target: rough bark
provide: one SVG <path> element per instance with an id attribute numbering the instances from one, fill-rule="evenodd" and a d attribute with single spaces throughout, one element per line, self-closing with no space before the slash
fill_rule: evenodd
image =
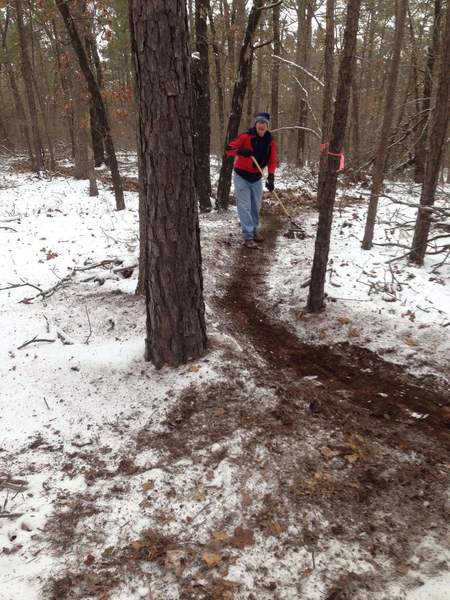
<path id="1" fill-rule="evenodd" d="M 139 198 L 139 260 L 138 281 L 135 294 L 140 295 L 144 295 L 146 291 L 147 253 L 147 241 L 146 230 L 147 226 L 146 217 L 146 199 L 144 195 L 144 164 L 143 166 L 144 153 L 140 151 L 139 124 L 140 117 L 138 108 L 139 106 L 139 91 L 137 87 L 137 77 L 134 65 L 134 58 L 138 53 L 135 36 L 133 16 L 133 9 L 132 2 L 128 2 L 129 27 L 130 35 L 131 53 L 133 60 L 134 77 L 133 88 L 136 111 L 136 146 L 138 150 L 137 154 L 138 170 Z"/>
<path id="2" fill-rule="evenodd" d="M 252 43 L 260 17 L 263 4 L 263 0 L 255 0 L 250 11 L 246 30 L 240 54 L 238 71 L 236 81 L 234 86 L 230 114 L 226 133 L 225 146 L 234 138 L 237 136 L 242 114 L 243 103 L 247 87 L 252 59 Z M 216 208 L 223 210 L 227 210 L 229 203 L 229 195 L 231 183 L 231 177 L 233 166 L 233 158 L 226 155 L 224 150 L 218 186 Z"/>
<path id="3" fill-rule="evenodd" d="M 372 173 L 372 185 L 364 236 L 362 243 L 362 248 L 368 251 L 372 246 L 379 198 L 384 180 L 384 174 L 394 114 L 395 100 L 404 30 L 408 5 L 408 0 L 397 0 L 396 9 L 395 42 L 388 80 L 385 99 L 383 115 L 383 120 Z"/>
<path id="4" fill-rule="evenodd" d="M 98 116 L 105 147 L 108 157 L 108 164 L 111 171 L 112 181 L 115 194 L 116 204 L 117 211 L 125 208 L 122 182 L 118 167 L 112 136 L 106 110 L 98 83 L 90 67 L 87 55 L 80 37 L 65 0 L 56 0 L 57 7 L 63 19 L 84 76 L 96 111 Z"/>
<path id="5" fill-rule="evenodd" d="M 326 24 L 325 41 L 324 64 L 324 83 L 322 113 L 322 144 L 327 144 L 330 140 L 332 121 L 333 106 L 334 76 L 334 24 L 335 0 L 327 0 L 326 9 Z M 318 193 L 317 195 L 318 201 L 323 195 L 322 189 L 326 172 L 326 167 L 328 159 L 326 152 L 321 152 L 318 182 Z"/>
<path id="6" fill-rule="evenodd" d="M 437 83 L 436 101 L 432 114 L 429 141 L 429 148 L 427 156 L 424 179 L 421 192 L 420 207 L 429 207 L 433 206 L 444 149 L 450 113 L 450 5 L 447 5 L 444 30 L 440 55 L 440 66 Z M 430 211 L 419 209 L 416 221 L 410 256 L 410 260 L 422 266 L 426 252 L 431 221 L 431 215 Z"/>
<path id="7" fill-rule="evenodd" d="M 159 368 L 165 364 L 176 366 L 201 356 L 206 348 L 206 339 L 198 216 L 194 177 L 194 156 L 192 132 L 192 102 L 186 6 L 184 0 L 132 0 L 130 13 L 134 39 L 133 52 L 139 115 L 139 152 L 141 156 L 143 195 L 145 206 L 145 234 L 147 254 L 145 285 L 146 289 L 147 323 L 146 357 Z"/>
<path id="8" fill-rule="evenodd" d="M 326 171 L 319 201 L 319 219 L 315 245 L 315 249 L 308 300 L 308 309 L 313 312 L 317 312 L 323 307 L 324 299 L 324 289 L 330 242 L 333 210 L 335 200 L 337 179 L 337 158 L 329 154 L 325 166 Z M 361 0 L 349 0 L 347 6 L 347 12 L 342 54 L 339 70 L 331 138 L 329 151 L 333 153 L 341 153 L 346 130 L 356 47 L 357 35 Z"/>
<path id="9" fill-rule="evenodd" d="M 195 102 L 194 115 L 194 128 L 195 172 L 195 179 L 197 195 L 200 209 L 203 213 L 211 210 L 210 144 L 211 128 L 210 94 L 209 77 L 209 55 L 207 25 L 207 10 L 208 0 L 195 0 L 195 31 L 196 49 L 200 57 L 192 62 L 194 97 Z"/>

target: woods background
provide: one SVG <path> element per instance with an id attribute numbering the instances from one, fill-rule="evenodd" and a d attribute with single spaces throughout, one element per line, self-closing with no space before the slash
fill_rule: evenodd
<path id="1" fill-rule="evenodd" d="M 43 156 L 48 168 L 55 168 L 55 155 L 67 151 L 75 158 L 79 177 L 86 171 L 88 133 L 91 128 L 96 164 L 100 165 L 104 158 L 95 111 L 89 101 L 84 78 L 62 19 L 53 0 L 1 1 L 0 6 L 0 141 L 1 149 L 16 153 L 27 152 L 30 157 Z M 411 173 L 418 182 L 423 176 L 434 55 L 439 45 L 439 18 L 442 11 L 441 1 L 408 0 L 403 40 L 395 32 L 396 1 L 366 0 L 362 2 L 349 118 L 345 146 L 349 175 L 360 177 L 369 170 L 374 160 L 385 107 L 384 98 L 395 44 L 401 44 L 398 85 L 391 103 L 392 118 L 386 172 L 391 178 Z M 318 164 L 321 133 L 325 38 L 325 3 L 312 0 L 287 1 L 262 11 L 253 45 L 254 49 L 240 129 L 250 126 L 256 110 L 269 110 L 272 114 L 272 128 L 277 130 L 281 160 L 300 166 Z M 110 116 L 115 145 L 124 149 L 135 149 L 136 124 L 127 0 L 118 0 L 86 2 L 75 0 L 69 3 L 71 14 L 83 36 L 87 54 Z M 241 0 L 199 1 L 189 1 L 189 17 L 192 52 L 202 43 L 202 18 L 207 28 L 211 117 L 211 152 L 221 155 L 243 37 L 252 3 Z M 337 69 L 347 3 L 336 1 L 335 6 L 335 32 L 333 60 Z M 450 153 L 447 141 L 443 166 L 450 179 Z"/>

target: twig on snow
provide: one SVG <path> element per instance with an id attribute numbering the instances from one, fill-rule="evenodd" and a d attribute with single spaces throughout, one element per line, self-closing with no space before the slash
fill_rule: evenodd
<path id="1" fill-rule="evenodd" d="M 15 519 L 20 517 L 23 516 L 24 513 L 14 513 L 4 512 L 0 512 L 0 518 L 11 519 Z"/>
<path id="2" fill-rule="evenodd" d="M 99 262 L 87 266 L 81 267 L 74 267 L 73 271 L 76 272 L 81 272 L 97 268 L 98 267 L 106 267 L 112 265 L 119 265 L 123 264 L 123 260 L 121 260 L 117 258 L 112 258 L 114 259 L 106 259 Z"/>
<path id="3" fill-rule="evenodd" d="M 23 283 L 14 284 L 8 283 L 8 285 L 4 287 L 0 288 L 0 291 L 22 287 L 24 287 L 28 286 L 34 288 L 40 292 L 44 291 L 41 288 L 33 284 L 27 282 L 23 282 Z"/>
<path id="4" fill-rule="evenodd" d="M 36 343 L 44 342 L 51 343 L 55 342 L 57 340 L 53 339 L 39 338 L 38 339 L 37 334 L 33 339 L 29 340 L 21 345 L 22 346 L 17 347 L 17 351 L 18 350 L 22 349 L 31 344 Z"/>
<path id="5" fill-rule="evenodd" d="M 88 310 L 87 305 L 85 305 L 85 309 L 87 317 L 89 328 L 89 334 L 86 339 L 84 344 L 88 344 L 89 342 L 89 340 L 92 334 L 92 330 L 90 318 Z"/>

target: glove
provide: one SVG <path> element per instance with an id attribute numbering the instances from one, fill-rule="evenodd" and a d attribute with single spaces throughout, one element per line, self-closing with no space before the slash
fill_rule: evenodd
<path id="1" fill-rule="evenodd" d="M 252 150 L 244 148 L 242 148 L 237 151 L 237 155 L 245 157 L 249 157 L 253 155 L 253 154 Z"/>
<path id="2" fill-rule="evenodd" d="M 270 173 L 266 182 L 266 188 L 271 192 L 275 191 L 274 190 L 274 174 Z"/>

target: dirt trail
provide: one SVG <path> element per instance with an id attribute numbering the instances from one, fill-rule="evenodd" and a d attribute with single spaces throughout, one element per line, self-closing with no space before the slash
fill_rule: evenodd
<path id="1" fill-rule="evenodd" d="M 285 224 L 276 214 L 265 215 L 265 241 L 262 250 L 258 251 L 241 248 L 238 253 L 230 284 L 227 289 L 222 305 L 231 317 L 230 326 L 237 337 L 246 336 L 259 354 L 268 364 L 272 380 L 298 379 L 312 375 L 336 401 L 336 411 L 341 404 L 343 396 L 352 406 L 355 411 L 371 418 L 405 422 L 422 429 L 430 429 L 446 444 L 450 443 L 449 392 L 443 389 L 431 378 L 419 379 L 412 376 L 399 366 L 386 362 L 372 351 L 346 343 L 324 346 L 309 345 L 301 342 L 289 327 L 268 313 L 264 280 L 274 252 L 277 238 Z"/>

